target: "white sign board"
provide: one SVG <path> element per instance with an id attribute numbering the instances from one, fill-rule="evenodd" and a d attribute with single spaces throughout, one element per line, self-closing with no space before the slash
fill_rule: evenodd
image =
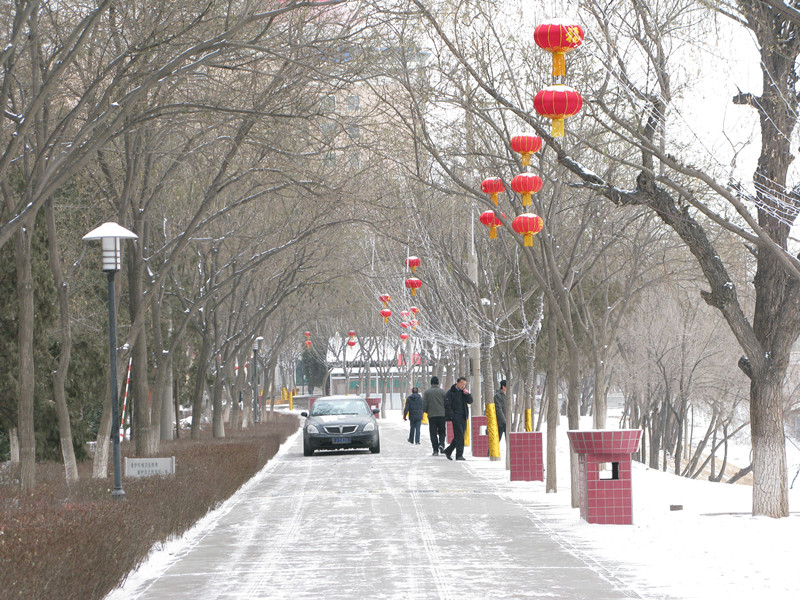
<path id="1" fill-rule="evenodd" d="M 125 457 L 125 476 L 130 477 L 143 477 L 155 475 L 170 475 L 175 473 L 175 457 L 145 458 L 131 458 Z"/>

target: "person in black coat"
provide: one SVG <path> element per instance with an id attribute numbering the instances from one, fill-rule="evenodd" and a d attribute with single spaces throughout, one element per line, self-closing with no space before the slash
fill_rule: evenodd
<path id="1" fill-rule="evenodd" d="M 420 435 L 421 423 L 423 416 L 423 399 L 417 387 L 413 387 L 411 396 L 410 394 L 406 401 L 403 416 L 404 421 L 407 417 L 410 422 L 410 430 L 408 440 L 409 443 L 413 443 L 420 444 Z"/>
<path id="2" fill-rule="evenodd" d="M 450 445 L 446 448 L 444 452 L 448 460 L 452 460 L 452 455 L 454 449 L 456 453 L 456 460 L 466 460 L 463 455 L 464 449 L 464 440 L 466 429 L 467 421 L 469 417 L 469 405 L 473 403 L 473 399 L 466 387 L 466 378 L 460 376 L 457 381 L 448 391 L 445 398 L 445 405 L 446 419 L 452 422 L 454 436 Z"/>

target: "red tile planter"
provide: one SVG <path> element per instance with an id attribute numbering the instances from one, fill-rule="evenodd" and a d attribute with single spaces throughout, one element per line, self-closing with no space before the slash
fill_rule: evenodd
<path id="1" fill-rule="evenodd" d="M 581 517 L 589 523 L 606 524 L 632 524 L 631 453 L 638 451 L 642 430 L 592 430 L 590 431 L 567 431 L 572 450 L 577 454 L 579 459 L 580 511 Z"/>
<path id="2" fill-rule="evenodd" d="M 543 440 L 541 432 L 513 432 L 509 434 L 510 456 L 510 481 L 544 481 L 544 463 Z"/>

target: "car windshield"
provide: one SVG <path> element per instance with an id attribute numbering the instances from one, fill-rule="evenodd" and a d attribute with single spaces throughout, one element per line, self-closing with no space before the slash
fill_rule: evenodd
<path id="1" fill-rule="evenodd" d="M 335 415 L 370 415 L 369 406 L 362 400 L 318 401 L 314 403 L 310 416 Z"/>

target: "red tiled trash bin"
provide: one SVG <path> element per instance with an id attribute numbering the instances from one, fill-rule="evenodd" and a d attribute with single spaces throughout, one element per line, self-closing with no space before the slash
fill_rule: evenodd
<path id="1" fill-rule="evenodd" d="M 488 457 L 488 432 L 482 432 L 484 427 L 486 429 L 486 417 L 482 415 L 471 416 L 471 436 L 472 442 L 471 449 L 473 457 Z"/>
<path id="2" fill-rule="evenodd" d="M 376 408 L 380 409 L 381 397 L 367 397 L 366 400 L 371 409 Z M 374 415 L 376 418 L 380 418 L 380 412 Z"/>
<path id="3" fill-rule="evenodd" d="M 542 432 L 510 432 L 509 436 L 510 456 L 510 481 L 544 481 L 544 460 Z"/>
<path id="4" fill-rule="evenodd" d="M 589 523 L 604 524 L 632 524 L 631 453 L 638 451 L 642 430 L 591 430 L 589 431 L 567 431 L 572 450 L 577 454 L 579 460 L 580 516 Z"/>

